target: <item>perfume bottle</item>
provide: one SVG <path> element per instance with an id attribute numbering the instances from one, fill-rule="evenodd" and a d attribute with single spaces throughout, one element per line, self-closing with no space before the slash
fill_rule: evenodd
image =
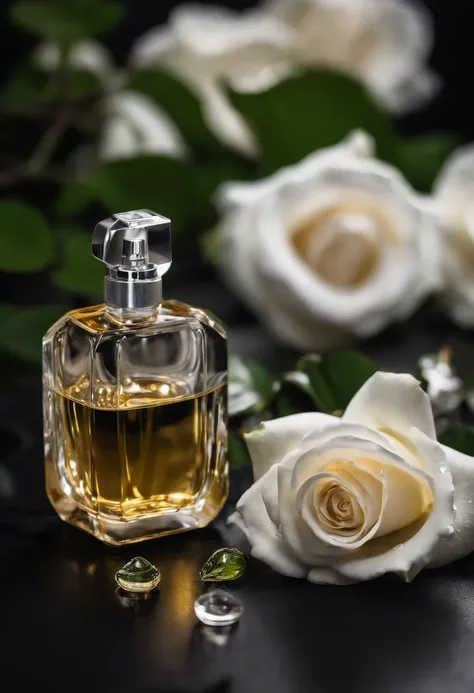
<path id="1" fill-rule="evenodd" d="M 173 300 L 162 301 L 162 277 L 171 265 L 170 220 L 147 209 L 113 215 L 96 226 L 92 240 L 92 253 L 107 266 L 104 304 L 70 311 L 51 327 L 43 339 L 43 375 L 46 482 L 48 497 L 61 518 L 110 544 L 125 544 L 207 525 L 219 512 L 228 494 L 227 432 L 227 343 L 224 328 L 207 312 Z"/>

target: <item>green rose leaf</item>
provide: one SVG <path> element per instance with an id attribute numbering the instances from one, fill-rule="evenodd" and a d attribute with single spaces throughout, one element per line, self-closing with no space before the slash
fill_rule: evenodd
<path id="1" fill-rule="evenodd" d="M 229 359 L 229 416 L 240 416 L 246 414 L 259 412 L 264 409 L 272 397 L 274 380 L 270 373 L 260 364 L 250 359 L 231 355 Z"/>
<path id="2" fill-rule="evenodd" d="M 282 166 L 295 163 L 316 149 L 337 144 L 354 129 L 362 128 L 374 136 L 379 156 L 385 158 L 391 155 L 395 138 L 390 120 L 384 111 L 374 101 L 364 86 L 355 79 L 345 74 L 324 70 L 314 70 L 301 73 L 278 84 L 269 90 L 259 93 L 244 93 L 230 92 L 230 97 L 234 105 L 241 113 L 254 131 L 262 153 L 264 172 L 274 171 Z"/>
<path id="3" fill-rule="evenodd" d="M 61 267 L 54 273 L 53 278 L 56 285 L 65 291 L 75 293 L 89 297 L 93 300 L 101 300 L 103 296 L 104 278 L 104 266 L 91 254 L 91 239 L 90 234 L 75 231 L 69 233 L 65 246 L 64 261 Z"/>
<path id="4" fill-rule="evenodd" d="M 392 163 L 396 165 L 413 186 L 422 192 L 430 192 L 434 182 L 444 162 L 459 142 L 459 138 L 453 133 L 438 132 L 425 134 L 414 138 L 404 140 L 400 139 L 399 143 L 394 152 Z"/>
<path id="5" fill-rule="evenodd" d="M 14 201 L 2 201 L 0 205 L 0 216 L 2 220 L 2 251 L 0 255 L 0 270 L 10 272 L 20 273 L 37 271 L 46 265 L 53 258 L 53 246 L 51 230 L 46 220 L 40 212 L 31 205 Z"/>
<path id="6" fill-rule="evenodd" d="M 286 416 L 302 412 L 306 412 L 321 408 L 311 384 L 309 377 L 306 373 L 299 371 L 292 371 L 284 374 L 277 386 L 277 390 L 271 407 L 277 417 Z"/>
<path id="7" fill-rule="evenodd" d="M 328 356 L 321 361 L 321 371 L 322 377 L 333 397 L 333 401 L 331 402 L 332 410 L 340 411 L 345 409 L 355 394 L 370 377 L 380 369 L 376 363 L 362 353 L 348 350 L 341 350 L 333 353 Z M 326 408 L 325 411 L 330 412 Z"/>
<path id="8" fill-rule="evenodd" d="M 197 220 L 203 218 L 210 206 L 209 191 L 201 189 L 198 168 L 188 163 L 163 156 L 146 155 L 122 160 L 111 161 L 103 164 L 86 183 L 92 192 L 111 213 L 123 209 L 127 210 L 144 208 L 159 209 L 161 213 L 171 218 L 173 223 L 173 229 L 175 233 L 184 229 L 194 229 Z"/>
<path id="9" fill-rule="evenodd" d="M 460 452 L 470 456 L 474 456 L 474 428 L 455 424 L 451 424 L 438 438 L 440 443 Z"/>
<path id="10" fill-rule="evenodd" d="M 238 431 L 233 430 L 229 430 L 228 437 L 228 451 L 229 463 L 231 468 L 237 468 L 251 465 L 251 457 L 246 443 Z"/>
<path id="11" fill-rule="evenodd" d="M 328 381 L 328 376 L 323 367 L 323 362 L 320 356 L 316 354 L 309 354 L 302 357 L 297 364 L 297 370 L 306 376 L 308 380 L 308 387 L 307 391 L 317 408 L 322 412 L 331 413 L 338 408 L 336 394 L 333 390 L 332 383 Z"/>
<path id="12" fill-rule="evenodd" d="M 113 28 L 122 17 L 123 9 L 117 4 L 103 0 L 17 0 L 11 7 L 11 20 L 14 25 L 29 33 L 64 44 L 68 44 L 78 40 L 103 33 Z"/>
<path id="13" fill-rule="evenodd" d="M 65 310 L 57 306 L 43 306 L 33 307 L 13 306 L 9 304 L 0 304 L 0 349 L 15 357 L 34 363 L 41 360 L 42 338 L 51 325 L 62 316 Z"/>

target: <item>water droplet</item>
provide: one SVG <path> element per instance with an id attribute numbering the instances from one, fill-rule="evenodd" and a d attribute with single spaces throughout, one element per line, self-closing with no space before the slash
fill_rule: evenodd
<path id="1" fill-rule="evenodd" d="M 247 561 L 245 554 L 237 549 L 231 548 L 223 548 L 214 552 L 201 569 L 200 574 L 201 580 L 206 581 L 220 581 L 233 580 L 238 578 L 245 572 Z"/>
<path id="2" fill-rule="evenodd" d="M 199 620 L 206 625 L 211 626 L 228 626 L 237 622 L 241 617 L 243 609 L 239 600 L 231 594 L 223 590 L 213 590 L 200 596 L 195 602 L 194 606 L 196 615 Z"/>
<path id="3" fill-rule="evenodd" d="M 457 510 L 457 506 L 456 503 L 453 503 L 453 509 L 456 513 Z"/>
<path id="4" fill-rule="evenodd" d="M 441 474 L 445 474 L 448 470 L 447 466 L 443 464 L 443 465 L 440 466 L 439 470 Z"/>
<path id="5" fill-rule="evenodd" d="M 453 525 L 449 525 L 442 531 L 441 536 L 446 539 L 450 539 L 454 536 L 455 532 L 454 527 Z"/>
<path id="6" fill-rule="evenodd" d="M 120 587 L 129 592 L 141 593 L 148 592 L 158 586 L 161 579 L 161 573 L 148 561 L 141 557 L 135 557 L 126 564 L 116 573 L 116 581 Z"/>

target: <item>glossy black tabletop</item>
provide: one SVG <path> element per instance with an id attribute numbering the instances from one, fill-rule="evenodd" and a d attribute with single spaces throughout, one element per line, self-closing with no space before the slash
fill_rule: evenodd
<path id="1" fill-rule="evenodd" d="M 228 529 L 224 521 L 234 502 L 250 480 L 250 470 L 233 471 L 231 501 L 221 517 L 209 528 L 122 548 L 107 547 L 95 539 L 61 523 L 50 510 L 43 491 L 39 381 L 25 379 L 15 392 L 3 393 L 0 410 L 4 424 L 15 429 L 22 444 L 12 452 L 17 498 L 0 509 L 0 604 L 2 680 L 6 691 L 132 692 L 281 693 L 473 693 L 474 684 L 474 556 L 438 571 L 425 571 L 409 586 L 393 576 L 350 587 L 318 586 L 278 575 L 252 559 L 244 577 L 226 587 L 241 600 L 245 611 L 239 624 L 227 631 L 199 626 L 192 605 L 202 589 L 197 573 L 208 556 L 218 547 L 243 543 L 237 529 Z M 460 368 L 472 366 L 474 336 L 457 330 L 429 310 L 422 319 L 394 329 L 363 346 L 387 368 L 413 371 L 417 357 L 444 342 L 452 345 Z M 132 555 L 142 555 L 158 566 L 163 576 L 160 589 L 151 599 L 137 603 L 124 602 L 117 590 L 113 575 Z M 264 359 L 276 368 L 290 367 L 295 354 L 278 348 L 253 322 L 230 328 L 232 349 Z M 220 300 L 216 294 L 207 304 Z"/>

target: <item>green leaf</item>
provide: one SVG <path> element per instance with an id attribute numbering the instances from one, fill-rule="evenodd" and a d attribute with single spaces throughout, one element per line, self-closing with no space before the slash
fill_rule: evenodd
<path id="1" fill-rule="evenodd" d="M 53 257 L 53 246 L 51 230 L 46 220 L 40 212 L 28 204 L 14 201 L 2 201 L 0 205 L 2 251 L 0 255 L 0 270 L 17 273 L 37 271 L 47 264 Z"/>
<path id="2" fill-rule="evenodd" d="M 118 5 L 106 0 L 17 0 L 11 7 L 11 23 L 29 33 L 64 44 L 69 44 L 78 40 L 103 33 L 113 28 L 122 17 L 123 9 Z"/>
<path id="3" fill-rule="evenodd" d="M 172 219 L 174 232 L 187 228 L 195 228 L 196 223 L 205 213 L 210 204 L 208 194 L 200 189 L 199 180 L 199 170 L 188 163 L 167 157 L 146 155 L 128 159 L 107 162 L 85 183 L 111 213 L 121 210 L 138 209 L 142 208 L 159 209 L 161 213 Z"/>
<path id="4" fill-rule="evenodd" d="M 309 384 L 309 388 L 308 392 L 311 396 L 318 409 L 323 412 L 331 413 L 338 408 L 336 400 L 336 396 L 332 388 L 332 383 L 328 382 L 327 378 L 327 374 L 323 369 L 321 356 L 314 354 L 309 354 L 302 357 L 297 364 L 297 370 L 300 371 L 308 377 Z"/>
<path id="5" fill-rule="evenodd" d="M 375 137 L 379 156 L 388 157 L 394 145 L 394 134 L 390 120 L 384 111 L 377 105 L 363 85 L 348 75 L 324 70 L 313 70 L 304 72 L 261 93 L 244 93 L 230 92 L 231 101 L 242 114 L 253 130 L 261 148 L 265 172 L 272 171 L 282 166 L 298 162 L 305 156 L 317 149 L 337 144 L 354 129 L 362 128 Z"/>
<path id="6" fill-rule="evenodd" d="M 42 338 L 51 325 L 60 318 L 65 311 L 57 306 L 44 306 L 32 307 L 12 306 L 8 304 L 0 304 L 0 320 L 3 315 L 0 332 L 0 348 L 15 357 L 30 362 L 37 362 L 41 360 Z"/>
<path id="7" fill-rule="evenodd" d="M 228 451 L 230 467 L 233 468 L 238 468 L 244 466 L 251 466 L 251 459 L 246 442 L 238 432 L 233 430 L 229 430 L 228 437 Z"/>
<path id="8" fill-rule="evenodd" d="M 94 300 L 102 298 L 104 282 L 104 266 L 91 254 L 91 239 L 90 234 L 79 232 L 70 232 L 66 242 L 64 263 L 53 275 L 54 282 L 60 288 L 66 291 L 83 295 L 89 297 Z"/>
<path id="9" fill-rule="evenodd" d="M 260 364 L 250 359 L 231 355 L 229 359 L 229 417 L 262 411 L 266 406 L 272 397 L 274 380 L 270 373 Z"/>
<path id="10" fill-rule="evenodd" d="M 346 350 L 341 350 L 333 353 L 321 361 L 321 371 L 322 377 L 327 384 L 329 390 L 334 398 L 331 404 L 334 410 L 344 410 L 361 386 L 375 373 L 381 369 L 373 361 L 363 354 L 359 352 Z"/>
<path id="11" fill-rule="evenodd" d="M 58 218 L 63 221 L 73 218 L 77 219 L 78 215 L 84 211 L 94 198 L 94 191 L 84 180 L 74 180 L 62 186 L 54 204 L 54 211 Z"/>
<path id="12" fill-rule="evenodd" d="M 221 244 L 221 235 L 219 226 L 218 225 L 200 235 L 199 244 L 203 255 L 212 265 L 217 265 L 219 261 Z"/>
<path id="13" fill-rule="evenodd" d="M 184 83 L 168 72 L 156 69 L 134 71 L 130 76 L 128 85 L 129 89 L 143 93 L 155 101 L 159 107 L 164 109 L 173 120 L 185 139 L 195 152 L 221 151 L 223 147 L 208 127 L 203 117 L 201 104 L 198 98 L 188 89 Z"/>
<path id="14" fill-rule="evenodd" d="M 404 140 L 400 139 L 392 159 L 392 163 L 397 166 L 410 183 L 421 192 L 430 192 L 436 177 L 446 159 L 459 142 L 459 138 L 453 133 L 438 132 L 440 133 L 430 133 Z"/>
<path id="15" fill-rule="evenodd" d="M 451 424 L 439 437 L 439 441 L 440 443 L 460 452 L 470 456 L 474 456 L 474 428 L 455 424 Z"/>
<path id="16" fill-rule="evenodd" d="M 302 412 L 314 411 L 321 408 L 316 400 L 314 391 L 311 386 L 309 378 L 307 374 L 299 371 L 292 371 L 283 375 L 279 384 L 271 406 L 277 417 L 286 416 Z"/>

